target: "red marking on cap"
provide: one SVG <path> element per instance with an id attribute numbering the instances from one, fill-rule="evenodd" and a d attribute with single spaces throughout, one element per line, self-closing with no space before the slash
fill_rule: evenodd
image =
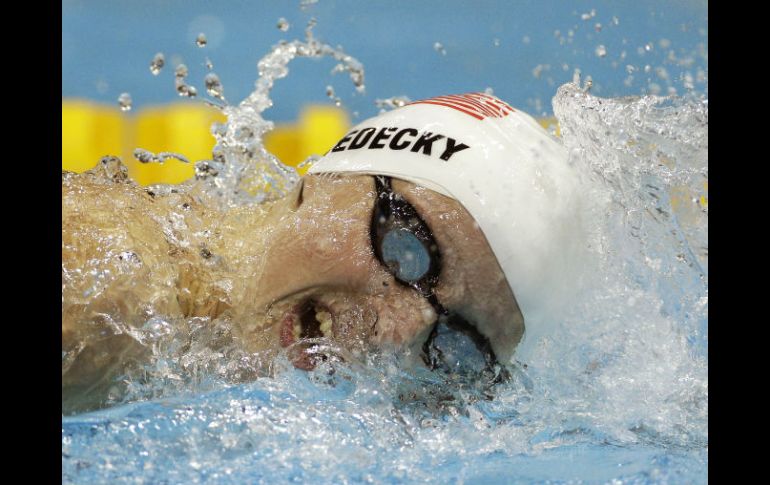
<path id="1" fill-rule="evenodd" d="M 441 96 L 413 102 L 408 104 L 430 104 L 447 107 L 451 108 L 473 117 L 479 120 L 486 118 L 502 118 L 515 111 L 512 107 L 503 101 L 493 96 L 483 93 L 465 93 L 467 94 Z"/>

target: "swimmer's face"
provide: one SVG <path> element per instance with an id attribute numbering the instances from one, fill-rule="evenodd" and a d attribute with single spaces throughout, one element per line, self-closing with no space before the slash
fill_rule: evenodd
<path id="1" fill-rule="evenodd" d="M 257 312 L 244 320 L 265 322 L 246 331 L 249 340 L 256 342 L 258 347 L 273 347 L 275 342 L 290 350 L 295 366 L 310 369 L 320 357 L 309 352 L 313 344 L 331 341 L 355 354 L 377 347 L 407 348 L 414 357 L 420 356 L 441 311 L 461 317 L 489 341 L 499 361 L 507 362 L 523 333 L 523 320 L 515 299 L 494 256 L 478 226 L 464 208 L 454 200 L 408 182 L 393 179 L 388 193 L 411 208 L 429 234 L 413 240 L 425 243 L 426 251 L 417 256 L 430 259 L 432 277 L 421 277 L 422 268 L 414 275 L 399 273 L 397 267 L 382 260 L 382 248 L 377 248 L 385 235 L 372 226 L 378 193 L 373 176 L 329 175 L 306 176 L 293 193 L 274 204 L 267 215 L 270 232 L 266 239 L 266 250 L 247 294 L 256 305 L 247 305 Z M 410 222 L 401 221 L 401 229 Z"/>

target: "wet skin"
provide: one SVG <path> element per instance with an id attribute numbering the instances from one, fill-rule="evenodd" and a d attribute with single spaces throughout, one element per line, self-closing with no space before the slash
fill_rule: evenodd
<path id="1" fill-rule="evenodd" d="M 117 182 L 91 173 L 62 176 L 62 305 L 63 395 L 94 392 L 128 362 L 147 358 L 149 350 L 126 332 L 141 327 L 156 314 L 171 322 L 187 322 L 192 317 L 230 320 L 234 338 L 247 352 L 262 352 L 268 361 L 282 348 L 290 347 L 296 367 L 311 369 L 317 357 L 303 351 L 305 338 L 327 338 L 356 355 L 374 348 L 402 348 L 417 359 L 438 317 L 433 305 L 415 289 L 397 281 L 373 252 L 370 227 L 376 194 L 373 177 L 365 175 L 307 175 L 293 193 L 277 201 L 256 207 L 236 208 L 223 212 L 207 209 L 192 190 L 187 193 L 153 194 L 120 176 Z M 392 179 L 392 190 L 408 201 L 431 230 L 441 253 L 441 271 L 434 295 L 447 311 L 461 316 L 488 338 L 500 362 L 508 362 L 524 330 L 522 315 L 487 242 L 469 214 L 456 201 L 408 182 Z"/>

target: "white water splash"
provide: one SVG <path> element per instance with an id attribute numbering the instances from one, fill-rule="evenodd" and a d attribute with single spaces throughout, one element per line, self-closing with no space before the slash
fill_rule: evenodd
<path id="1" fill-rule="evenodd" d="M 708 109 L 704 100 L 655 97 L 607 99 L 592 96 L 576 84 L 563 85 L 552 102 L 571 161 L 582 175 L 585 194 L 593 202 L 593 236 L 591 244 L 596 269 L 578 283 L 583 288 L 578 302 L 564 318 L 536 335 L 529 335 L 516 357 L 529 365 L 528 377 L 534 381 L 533 404 L 526 407 L 537 428 L 567 430 L 573 427 L 596 430 L 621 443 L 653 442 L 667 446 L 705 446 L 708 442 L 708 363 L 708 212 L 703 202 L 708 178 Z"/>
<path id="2" fill-rule="evenodd" d="M 333 72 L 347 72 L 357 92 L 364 93 L 364 65 L 341 49 L 317 41 L 312 34 L 313 20 L 306 31 L 306 40 L 282 41 L 258 62 L 259 77 L 255 85 L 255 90 L 237 106 L 226 106 L 222 108 L 228 122 L 212 125 L 212 133 L 217 141 L 213 151 L 213 159 L 201 161 L 196 164 L 196 177 L 199 183 L 209 183 L 209 193 L 215 195 L 221 207 L 261 202 L 280 197 L 292 189 L 299 179 L 295 169 L 284 164 L 265 148 L 263 141 L 265 135 L 275 127 L 272 122 L 263 118 L 262 113 L 273 105 L 270 93 L 276 81 L 289 75 L 288 64 L 297 57 L 320 58 L 329 57 L 338 62 Z"/>

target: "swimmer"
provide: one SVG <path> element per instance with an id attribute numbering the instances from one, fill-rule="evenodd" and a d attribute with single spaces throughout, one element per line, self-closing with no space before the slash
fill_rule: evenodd
<path id="1" fill-rule="evenodd" d="M 111 382 L 128 364 L 148 358 L 149 348 L 130 334 L 157 316 L 167 324 L 190 325 L 191 319 L 206 324 L 218 319 L 230 322 L 233 341 L 248 352 L 262 352 L 266 362 L 286 348 L 295 367 L 310 370 L 325 357 L 316 344 L 326 339 L 358 356 L 374 349 L 401 349 L 419 365 L 442 367 L 442 352 L 432 344 L 439 321 L 467 334 L 484 355 L 489 368 L 508 366 L 527 326 L 541 319 L 562 287 L 573 253 L 568 242 L 577 223 L 574 181 L 564 150 L 532 118 L 492 96 L 476 93 L 421 100 L 368 120 L 351 129 L 284 198 L 257 206 L 237 207 L 223 212 L 203 206 L 194 188 L 156 193 L 131 181 L 119 161 L 109 159 L 84 174 L 62 174 L 62 402 L 102 401 Z"/>

